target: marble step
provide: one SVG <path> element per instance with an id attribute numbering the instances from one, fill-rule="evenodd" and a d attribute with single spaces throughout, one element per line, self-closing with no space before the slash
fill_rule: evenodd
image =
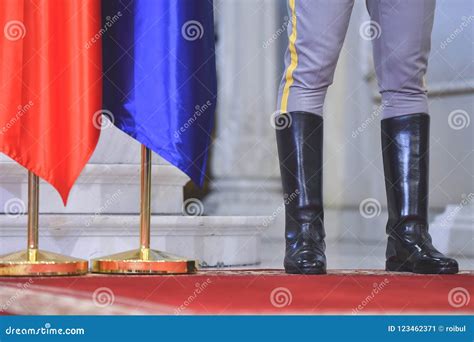
<path id="1" fill-rule="evenodd" d="M 260 216 L 165 216 L 153 215 L 151 219 L 151 247 L 186 257 L 198 259 L 202 266 L 219 267 L 250 265 L 256 265 L 260 263 L 261 241 L 262 235 L 267 228 L 266 221 L 268 217 Z M 63 215 L 41 214 L 40 219 L 40 248 L 53 252 L 67 254 L 71 256 L 89 259 L 137 248 L 139 241 L 139 215 Z M 27 216 L 23 215 L 15 217 L 0 214 L 0 254 L 5 254 L 25 248 Z"/>

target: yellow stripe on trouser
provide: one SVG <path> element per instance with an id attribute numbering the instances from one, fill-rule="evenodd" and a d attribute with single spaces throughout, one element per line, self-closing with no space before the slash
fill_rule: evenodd
<path id="1" fill-rule="evenodd" d="M 295 0 L 289 0 L 289 6 L 291 11 L 292 21 L 292 32 L 289 38 L 289 50 L 291 58 L 291 62 L 286 71 L 285 83 L 281 100 L 281 105 L 280 112 L 283 113 L 287 112 L 288 100 L 290 88 L 293 83 L 293 73 L 297 66 L 298 62 L 298 57 L 295 45 L 297 37 L 297 26 L 296 21 Z"/>

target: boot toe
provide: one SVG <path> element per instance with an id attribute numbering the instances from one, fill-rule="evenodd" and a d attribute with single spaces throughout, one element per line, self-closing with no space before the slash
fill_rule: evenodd
<path id="1" fill-rule="evenodd" d="M 455 274 L 459 272 L 459 266 L 456 260 L 451 258 L 443 257 L 444 258 L 429 259 L 421 260 L 415 264 L 413 270 L 415 273 L 428 274 Z"/>

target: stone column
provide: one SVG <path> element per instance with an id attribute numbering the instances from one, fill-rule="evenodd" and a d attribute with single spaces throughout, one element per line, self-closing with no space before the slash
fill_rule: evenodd
<path id="1" fill-rule="evenodd" d="M 216 2 L 217 51 L 219 98 L 216 119 L 216 136 L 212 151 L 211 168 L 211 193 L 205 200 L 206 214 L 247 215 L 272 214 L 281 204 L 281 188 L 276 149 L 275 133 L 271 123 L 271 116 L 275 112 L 277 89 L 283 69 L 281 47 L 286 41 L 288 18 L 284 9 L 284 2 L 272 0 L 249 1 L 233 0 L 218 0 Z"/>

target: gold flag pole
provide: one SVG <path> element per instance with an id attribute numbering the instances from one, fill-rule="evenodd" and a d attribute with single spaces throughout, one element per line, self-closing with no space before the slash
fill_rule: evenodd
<path id="1" fill-rule="evenodd" d="M 140 245 L 139 249 L 124 252 L 92 260 L 92 272 L 97 273 L 139 274 L 185 274 L 197 272 L 197 262 L 176 256 L 162 251 L 154 250 L 150 248 L 150 229 L 151 207 L 151 182 L 152 160 L 152 154 L 151 150 L 142 145 L 141 150 L 141 191 L 140 214 Z"/>
<path id="2" fill-rule="evenodd" d="M 28 211 L 27 234 L 27 241 L 28 261 L 33 262 L 37 261 L 38 253 L 39 227 L 39 181 L 38 176 L 29 171 L 28 176 Z"/>
<path id="3" fill-rule="evenodd" d="M 86 260 L 78 259 L 50 252 L 44 251 L 38 249 L 39 224 L 39 178 L 33 172 L 28 172 L 28 213 L 27 250 L 0 256 L 0 276 L 46 276 L 69 275 L 79 275 L 87 273 L 88 267 L 88 263 Z"/>
<path id="4" fill-rule="evenodd" d="M 150 242 L 150 233 L 151 211 L 151 174 L 152 160 L 151 150 L 142 145 L 141 154 L 142 165 L 141 166 L 141 191 L 140 214 L 140 258 L 144 260 L 149 260 Z"/>

